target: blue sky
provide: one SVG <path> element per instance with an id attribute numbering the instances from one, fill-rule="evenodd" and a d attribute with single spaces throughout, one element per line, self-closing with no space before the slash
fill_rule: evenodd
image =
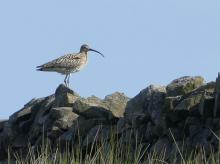
<path id="1" fill-rule="evenodd" d="M 64 76 L 54 73 L 38 72 L 34 70 L 36 66 L 58 57 L 66 53 L 74 52 L 78 52 L 81 44 L 86 43 L 101 52 L 107 57 L 105 59 L 94 53 L 90 53 L 88 66 L 80 72 L 72 75 L 70 87 L 82 96 L 87 97 L 91 95 L 95 95 L 102 98 L 107 95 L 117 91 L 123 92 L 130 97 L 134 96 L 142 89 L 151 84 L 167 85 L 172 80 L 178 77 L 188 75 L 202 75 L 208 81 L 214 81 L 220 68 L 220 1 L 194 0 L 186 0 L 182 1 L 170 0 L 141 0 L 137 1 L 131 0 L 103 0 L 82 1 L 66 0 L 62 1 L 58 0 L 39 0 L 35 1 L 25 0 L 16 1 L 8 0 L 0 2 L 0 53 L 1 57 L 0 72 L 1 76 L 0 95 L 1 104 L 0 115 L 0 119 L 5 118 L 23 107 L 23 105 L 33 98 L 43 97 L 54 93 L 57 86 L 63 82 Z"/>

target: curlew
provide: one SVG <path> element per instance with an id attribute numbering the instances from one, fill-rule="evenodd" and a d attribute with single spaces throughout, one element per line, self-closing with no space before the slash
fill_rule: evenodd
<path id="1" fill-rule="evenodd" d="M 69 81 L 71 73 L 74 73 L 79 71 L 87 64 L 88 58 L 88 51 L 93 51 L 100 54 L 100 55 L 104 57 L 104 55 L 98 51 L 90 48 L 87 44 L 85 44 L 81 46 L 80 51 L 79 53 L 73 53 L 65 55 L 51 61 L 39 66 L 37 66 L 37 70 L 40 71 L 56 72 L 65 75 L 65 77 L 64 82 L 66 86 L 69 86 Z"/>

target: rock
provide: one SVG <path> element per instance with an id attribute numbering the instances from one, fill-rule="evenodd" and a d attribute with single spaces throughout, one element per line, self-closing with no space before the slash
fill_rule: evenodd
<path id="1" fill-rule="evenodd" d="M 151 141 L 155 139 L 156 138 L 164 136 L 167 130 L 167 126 L 166 121 L 164 117 L 161 117 L 161 121 L 160 119 L 157 124 L 154 124 L 154 123 L 150 121 L 146 124 L 142 124 L 145 125 L 144 128 L 143 133 L 145 130 L 145 132 L 144 136 L 147 141 Z"/>
<path id="2" fill-rule="evenodd" d="M 6 164 L 7 162 L 6 163 L 7 155 L 7 151 L 6 151 L 2 142 L 0 142 L 0 151 L 1 149 L 0 154 L 0 164 Z M 1 140 L 0 139 L 0 141 L 1 141 Z M 4 162 L 4 160 L 5 160 L 5 161 Z"/>
<path id="3" fill-rule="evenodd" d="M 77 134 L 74 128 L 69 128 L 71 129 L 67 129 L 69 130 L 65 132 L 58 138 L 59 142 L 63 145 L 66 145 L 66 143 L 73 143 L 73 142 L 75 139 L 76 134 Z"/>
<path id="4" fill-rule="evenodd" d="M 56 90 L 55 93 L 55 97 L 57 97 L 64 94 L 69 93 L 73 95 L 77 94 L 72 90 L 64 85 L 65 84 L 60 84 Z"/>
<path id="5" fill-rule="evenodd" d="M 165 100 L 165 108 L 164 106 L 165 110 L 166 111 L 173 111 L 180 101 L 181 100 L 181 96 L 176 96 L 174 97 L 166 97 Z"/>
<path id="6" fill-rule="evenodd" d="M 34 119 L 34 124 L 45 125 L 45 121 L 48 120 L 44 118 L 48 118 L 49 115 L 48 115 L 50 111 L 53 107 L 55 99 L 55 96 L 53 95 L 46 97 L 42 103 L 41 104 L 40 108 L 39 108 L 37 113 Z"/>
<path id="7" fill-rule="evenodd" d="M 123 117 L 126 105 L 129 99 L 124 93 L 116 92 L 112 94 L 105 97 L 103 101 L 102 100 L 103 105 L 107 107 L 107 109 L 111 111 L 115 118 L 116 117 Z"/>
<path id="8" fill-rule="evenodd" d="M 214 82 L 209 82 L 207 83 L 202 85 L 196 89 L 188 93 L 189 95 L 194 94 L 198 94 L 206 92 L 208 96 L 209 95 L 214 97 L 215 87 L 216 83 Z M 187 94 L 186 95 L 187 97 Z"/>
<path id="9" fill-rule="evenodd" d="M 77 113 L 78 114 L 87 118 L 101 118 L 110 120 L 114 118 L 114 117 L 111 111 L 107 110 L 107 109 L 100 106 L 97 105 L 99 104 L 92 104 L 85 100 L 80 99 L 76 101 L 73 105 L 73 112 Z"/>
<path id="10" fill-rule="evenodd" d="M 204 84 L 204 80 L 203 77 L 199 76 L 192 77 L 188 76 L 183 76 L 185 77 L 182 77 L 172 81 L 169 85 L 168 84 L 166 88 L 167 90 L 167 95 L 170 96 L 175 96 L 182 95 L 186 94 L 195 89 L 203 85 Z"/>
<path id="11" fill-rule="evenodd" d="M 99 124 L 99 121 L 94 119 L 87 119 L 82 116 L 78 116 L 76 120 L 73 121 L 73 123 L 72 127 L 71 127 L 59 137 L 59 141 L 63 142 L 61 143 L 72 142 L 77 139 L 82 140 L 92 128 Z"/>
<path id="12" fill-rule="evenodd" d="M 144 133 L 143 135 L 139 133 L 143 133 L 143 132 L 138 131 L 137 129 L 131 128 L 129 129 L 128 129 L 122 133 L 118 141 L 120 143 L 123 145 L 127 145 L 128 144 L 131 148 L 135 146 L 136 145 L 137 147 L 138 142 L 143 139 L 144 135 Z"/>
<path id="13" fill-rule="evenodd" d="M 174 125 L 178 122 L 184 120 L 189 116 L 189 112 L 185 110 L 179 110 L 181 111 L 176 111 L 168 112 L 165 114 L 165 118 L 167 122 L 168 125 L 171 126 L 169 125 Z"/>
<path id="14" fill-rule="evenodd" d="M 29 102 L 20 110 L 9 117 L 9 121 L 12 123 L 16 123 L 24 121 L 29 119 L 32 113 L 36 111 L 33 110 L 37 110 L 39 108 L 40 102 L 41 104 L 44 99 L 42 98 L 40 99 L 33 99 Z"/>
<path id="15" fill-rule="evenodd" d="M 174 110 L 185 110 L 190 111 L 194 109 L 198 109 L 205 96 L 205 97 L 209 97 L 211 99 L 213 95 L 214 97 L 214 92 L 213 83 L 208 83 L 190 92 L 183 96 L 182 97 L 182 101 L 176 106 Z"/>
<path id="16" fill-rule="evenodd" d="M 51 129 L 48 128 L 48 131 L 46 135 L 50 140 L 56 140 L 58 138 L 60 138 L 58 137 L 64 133 L 64 130 L 63 130 L 59 127 L 63 125 L 60 125 L 60 123 L 58 122 L 59 125 L 52 125 L 53 126 L 49 128 Z M 65 125 L 64 127 L 65 129 L 67 125 Z"/>
<path id="17" fill-rule="evenodd" d="M 43 103 L 44 102 L 45 102 L 47 98 L 42 98 L 38 99 L 33 99 L 28 103 L 22 109 L 15 113 L 11 116 L 9 118 L 9 122 L 13 124 L 19 132 L 20 133 L 27 133 L 29 130 L 32 124 L 33 123 L 39 109 Z"/>
<path id="18" fill-rule="evenodd" d="M 71 121 L 75 120 L 78 116 L 78 115 L 72 112 L 72 107 L 59 107 L 55 108 L 52 108 L 50 112 L 51 117 L 55 120 L 62 119 L 66 120 L 71 119 Z"/>
<path id="19" fill-rule="evenodd" d="M 3 129 L 4 127 L 4 125 L 7 120 L 0 120 L 0 134 Z"/>
<path id="20" fill-rule="evenodd" d="M 184 129 L 182 128 L 176 127 L 172 127 L 168 129 L 167 132 L 166 136 L 167 136 L 170 141 L 174 141 L 175 138 L 175 141 L 183 141 L 184 135 Z"/>
<path id="21" fill-rule="evenodd" d="M 193 136 L 192 141 L 192 146 L 195 148 L 202 148 L 206 153 L 208 155 L 214 151 L 218 150 L 218 145 L 219 141 L 208 128 L 202 128 L 196 131 L 198 132 Z"/>
<path id="22" fill-rule="evenodd" d="M 187 157 L 185 157 L 187 152 L 188 148 L 185 142 L 181 141 L 176 141 L 172 143 L 171 149 L 168 156 L 168 163 L 173 163 L 178 164 L 183 162 L 182 158 L 181 156 L 182 155 L 184 159 L 187 159 Z M 190 153 L 189 155 L 191 156 L 192 155 L 191 152 L 193 151 L 189 151 Z M 181 152 L 181 155 L 180 154 Z"/>
<path id="23" fill-rule="evenodd" d="M 201 125 L 202 124 L 202 120 L 200 118 L 196 117 L 187 117 L 187 118 L 185 122 L 186 125 Z"/>
<path id="24" fill-rule="evenodd" d="M 163 137 L 164 138 L 161 138 L 151 147 L 150 152 L 157 155 L 161 155 L 161 152 L 163 152 L 164 158 L 167 159 L 168 159 L 169 156 L 171 151 L 172 146 L 172 142 L 170 142 L 167 138 Z"/>
<path id="25" fill-rule="evenodd" d="M 212 97 L 205 94 L 204 94 L 200 103 L 199 110 L 200 115 L 204 118 L 212 117 L 214 114 L 214 109 L 215 99 Z"/>
<path id="26" fill-rule="evenodd" d="M 213 121 L 213 125 L 214 123 L 213 128 L 216 129 L 220 129 L 220 118 L 214 118 Z"/>
<path id="27" fill-rule="evenodd" d="M 41 103 L 39 109 L 37 111 L 36 115 L 34 116 L 32 124 L 30 124 L 30 131 L 29 129 L 28 134 L 30 142 L 36 142 L 36 140 L 43 132 L 44 130 L 46 133 L 47 129 L 51 128 L 53 121 L 50 117 L 50 110 L 53 108 L 55 97 L 56 96 L 52 95 L 45 98 L 44 99 Z"/>
<path id="28" fill-rule="evenodd" d="M 123 118 L 120 118 L 117 123 L 117 128 L 116 132 L 117 134 L 121 134 L 122 133 L 130 127 L 129 122 L 128 124 L 127 118 L 126 120 L 123 116 Z"/>
<path id="29" fill-rule="evenodd" d="M 0 133 L 0 160 L 3 160 L 7 158 L 7 154 L 9 145 L 12 145 L 12 142 L 15 138 L 16 140 L 17 135 L 17 131 L 16 130 L 13 126 L 11 122 L 7 121 L 5 121 L 3 125 L 2 131 Z"/>
<path id="30" fill-rule="evenodd" d="M 197 125 L 193 124 L 195 125 L 190 125 L 189 128 L 189 134 L 190 138 L 192 138 L 199 133 L 202 129 L 203 128 L 199 125 Z"/>
<path id="31" fill-rule="evenodd" d="M 205 123 L 206 127 L 208 127 L 212 128 L 214 126 L 214 122 L 212 117 L 208 117 L 210 118 L 206 118 Z"/>
<path id="32" fill-rule="evenodd" d="M 73 105 L 73 112 L 74 112 L 87 118 L 101 118 L 110 120 L 116 118 L 122 117 L 125 109 L 126 104 L 129 98 L 127 97 L 122 93 L 116 92 L 116 93 L 106 96 L 105 99 L 102 100 L 94 96 L 90 97 L 86 99 L 81 98 L 75 101 Z"/>
<path id="33" fill-rule="evenodd" d="M 48 138 L 53 140 L 57 138 L 65 132 L 63 131 L 69 130 L 67 129 L 71 128 L 74 123 L 75 119 L 76 121 L 78 117 L 78 115 L 72 112 L 72 108 L 70 107 L 58 107 L 56 108 L 52 108 L 47 114 L 42 116 L 34 126 L 33 130 L 34 130 L 33 134 L 41 134 L 43 130 L 44 127 L 47 132 L 47 134 Z"/>
<path id="34" fill-rule="evenodd" d="M 153 88 L 151 96 L 150 101 L 145 103 L 145 107 L 147 110 L 149 114 L 151 119 L 156 125 L 160 123 L 162 112 L 164 111 L 165 101 L 166 91 L 165 87 L 158 86 L 154 88 Z"/>
<path id="35" fill-rule="evenodd" d="M 149 121 L 146 127 L 145 138 L 147 141 L 151 141 L 155 138 L 156 138 L 155 134 L 153 132 L 153 124 L 150 122 Z"/>
<path id="36" fill-rule="evenodd" d="M 156 124 L 154 124 L 154 126 L 152 130 L 154 131 L 152 131 L 155 136 L 159 137 L 164 136 L 167 130 L 167 124 L 166 119 L 163 115 L 163 118 L 161 115 L 160 119 L 158 119 Z"/>
<path id="37" fill-rule="evenodd" d="M 99 106 L 104 108 L 110 111 L 114 116 L 115 117 L 120 118 L 118 117 L 123 117 L 125 109 L 127 102 L 129 99 L 124 93 L 116 92 L 112 94 L 106 96 L 103 100 L 98 98 L 94 96 L 87 98 L 87 102 L 93 106 Z"/>
<path id="38" fill-rule="evenodd" d="M 204 109 L 209 111 L 209 115 L 207 116 L 210 116 L 210 112 L 214 110 L 211 109 L 214 107 L 212 107 L 214 99 L 212 96 L 213 96 L 213 83 L 208 83 L 182 96 L 181 100 L 177 100 L 180 101 L 178 105 L 175 106 L 174 111 L 183 111 L 190 112 L 190 115 L 199 117 L 202 113 L 203 116 L 202 110 Z M 167 100 L 168 102 L 166 106 L 166 111 L 168 111 L 169 107 L 169 101 L 173 102 L 172 101 L 172 99 L 170 100 L 166 98 L 166 102 Z M 172 117 L 179 114 L 175 113 L 177 114 L 170 114 Z M 204 105 L 206 105 L 206 108 L 203 108 Z"/>
<path id="39" fill-rule="evenodd" d="M 2 132 L 0 134 L 0 140 L 5 141 L 3 140 L 11 141 L 15 136 L 16 138 L 17 132 L 15 129 L 15 128 L 11 122 L 7 121 L 5 121 L 3 127 Z"/>
<path id="40" fill-rule="evenodd" d="M 111 131 L 111 127 L 107 126 L 97 125 L 88 132 L 86 137 L 85 138 L 83 142 L 83 147 L 87 147 L 89 145 L 93 144 L 97 142 L 101 142 L 103 143 L 107 141 L 110 137 Z"/>
<path id="41" fill-rule="evenodd" d="M 125 117 L 127 117 L 127 118 L 136 116 L 143 115 L 147 113 L 147 111 L 148 110 L 144 109 L 145 102 L 149 101 L 151 97 L 151 93 L 153 89 L 150 88 L 154 88 L 153 84 L 152 86 L 150 86 L 143 90 L 137 95 L 133 98 L 128 101 L 125 112 Z"/>
<path id="42" fill-rule="evenodd" d="M 52 120 L 54 120 L 53 124 L 52 125 L 51 130 L 48 134 L 48 137 L 51 138 L 56 138 L 62 135 L 63 131 L 65 131 L 69 129 L 74 123 L 74 119 L 75 121 L 78 117 L 78 115 L 72 112 L 72 108 L 70 107 L 60 107 L 56 108 L 52 108 L 52 110 L 50 112 L 50 116 Z"/>
<path id="43" fill-rule="evenodd" d="M 84 138 L 87 134 L 89 130 L 99 124 L 100 124 L 99 120 L 93 119 L 87 119 L 81 116 L 77 119 L 77 123 L 74 124 L 74 128 L 77 136 L 78 137 Z"/>
<path id="44" fill-rule="evenodd" d="M 176 106 L 174 110 L 184 110 L 189 111 L 193 109 L 194 108 L 198 108 L 199 105 L 202 98 L 202 95 L 200 94 L 196 95 L 194 95 L 187 98 L 183 100 Z"/>
<path id="45" fill-rule="evenodd" d="M 216 102 L 215 100 L 214 110 L 214 114 L 213 112 L 214 117 L 220 116 L 220 102 L 219 104 L 220 98 L 220 73 L 219 71 L 218 76 L 216 79 L 215 94 L 215 98 Z"/>
<path id="46" fill-rule="evenodd" d="M 82 98 L 72 90 L 62 84 L 57 88 L 55 94 L 41 99 L 34 99 L 28 103 L 20 110 L 12 115 L 8 120 L 0 121 L 0 160 L 7 160 L 7 154 L 8 146 L 24 155 L 28 151 L 27 147 L 27 143 L 36 148 L 42 144 L 42 139 L 47 138 L 52 145 L 52 151 L 56 150 L 58 144 L 63 152 L 68 144 L 73 151 L 79 146 L 84 146 L 81 148 L 90 148 L 91 144 L 96 143 L 100 144 L 106 143 L 104 150 L 111 145 L 111 140 L 117 139 L 117 142 L 123 145 L 129 145 L 131 149 L 131 157 L 136 151 L 137 145 L 150 146 L 146 153 L 153 153 L 161 155 L 161 151 L 166 150 L 164 160 L 167 162 L 177 154 L 177 158 L 179 159 L 176 143 L 181 146 L 184 142 L 189 148 L 189 154 L 198 149 L 196 147 L 204 147 L 207 152 L 218 150 L 219 141 L 216 138 L 213 133 L 220 135 L 220 125 L 219 117 L 213 117 L 214 102 L 216 102 L 215 95 L 216 91 L 214 82 L 203 84 L 204 81 L 202 77 L 183 77 L 174 81 L 166 87 L 151 85 L 142 91 L 132 99 L 130 99 L 122 93 L 116 92 L 107 96 L 103 99 L 93 96 L 86 98 Z M 185 152 L 185 148 L 181 147 L 181 152 Z M 176 141 L 174 145 L 173 136 Z"/>
<path id="47" fill-rule="evenodd" d="M 164 108 L 164 103 L 166 92 L 166 91 L 165 87 L 160 86 L 150 85 L 150 86 L 143 90 L 137 95 L 135 97 L 128 101 L 125 112 L 125 117 L 132 122 L 132 120 L 136 118 L 136 117 L 149 115 L 152 119 L 156 121 L 159 117 L 161 113 Z"/>
<path id="48" fill-rule="evenodd" d="M 65 86 L 66 85 L 61 84 L 56 90 L 55 95 L 55 101 L 53 107 L 72 107 L 73 103 L 79 98 L 79 95 L 72 90 Z"/>
<path id="49" fill-rule="evenodd" d="M 13 149 L 17 149 L 26 148 L 28 145 L 28 139 L 26 135 L 24 134 L 18 134 L 11 144 L 11 146 Z"/>

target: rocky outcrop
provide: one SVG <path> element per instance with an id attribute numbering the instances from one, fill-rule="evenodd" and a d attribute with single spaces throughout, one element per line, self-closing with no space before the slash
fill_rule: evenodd
<path id="1" fill-rule="evenodd" d="M 95 127 L 101 125 L 109 125 L 116 124 L 117 120 L 122 117 L 128 100 L 130 99 L 122 93 L 117 92 L 107 96 L 103 100 L 93 96 L 86 99 L 81 97 L 76 93 L 70 89 L 61 84 L 56 90 L 54 94 L 45 98 L 33 99 L 25 105 L 22 109 L 10 116 L 9 120 L 4 120 L 0 121 L 0 159 L 6 158 L 8 146 L 9 146 L 14 150 L 19 150 L 25 152 L 29 144 L 36 146 L 40 144 L 44 133 L 49 140 L 54 143 L 62 141 L 62 143 L 69 142 L 73 142 L 79 137 L 83 138 L 91 135 L 91 130 Z"/>
<path id="2" fill-rule="evenodd" d="M 73 146 L 79 143 L 83 148 L 95 142 L 99 142 L 103 140 L 108 141 L 113 135 L 117 135 L 120 141 L 132 145 L 136 142 L 140 142 L 144 145 L 148 145 L 148 152 L 159 153 L 162 149 L 166 149 L 168 153 L 164 153 L 168 161 L 177 151 L 177 143 L 182 150 L 189 153 L 201 147 L 207 152 L 217 151 L 219 142 L 216 136 L 220 135 L 220 117 L 218 109 L 219 103 L 216 99 L 219 89 L 215 82 L 205 83 L 203 77 L 198 76 L 194 77 L 182 77 L 175 80 L 166 86 L 161 86 L 151 85 L 144 89 L 138 94 L 134 98 L 130 99 L 122 93 L 117 92 L 107 96 L 103 100 L 94 96 L 88 98 L 84 98 L 80 96 L 72 90 L 61 84 L 56 90 L 54 94 L 47 97 L 37 99 L 33 99 L 29 102 L 20 110 L 10 116 L 9 120 L 0 120 L 0 159 L 6 159 L 8 148 L 12 150 L 21 152 L 25 154 L 29 145 L 35 148 L 41 145 L 43 137 L 46 137 L 49 142 L 54 146 L 58 145 L 63 146 L 70 142 Z"/>

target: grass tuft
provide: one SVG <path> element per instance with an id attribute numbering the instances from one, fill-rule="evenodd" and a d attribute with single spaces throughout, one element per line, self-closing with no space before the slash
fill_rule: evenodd
<path id="1" fill-rule="evenodd" d="M 214 153 L 214 151 L 208 155 L 203 148 L 198 148 L 197 152 L 192 152 L 188 155 L 184 154 L 184 148 L 179 146 L 174 137 L 170 129 L 170 133 L 177 151 L 172 154 L 165 149 L 160 151 L 159 153 L 152 149 L 152 145 L 147 144 L 143 143 L 138 135 L 131 135 L 124 140 L 124 136 L 119 136 L 115 133 L 111 133 L 109 138 L 105 138 L 99 135 L 99 129 L 96 134 L 92 143 L 86 146 L 82 146 L 82 140 L 78 140 L 78 143 L 74 143 L 74 146 L 68 143 L 63 147 L 59 144 L 55 145 L 50 142 L 46 137 L 42 137 L 42 143 L 39 147 L 35 147 L 30 144 L 28 145 L 28 149 L 25 154 L 18 151 L 13 151 L 8 147 L 8 158 L 7 163 L 11 163 L 24 164 L 28 163 L 35 164 L 96 164 L 143 164 L 166 164 L 171 163 L 192 164 L 209 163 L 216 164 L 220 164 L 220 151 Z M 167 154 L 173 158 L 171 159 L 167 159 Z M 216 137 L 218 137 L 215 133 Z"/>

